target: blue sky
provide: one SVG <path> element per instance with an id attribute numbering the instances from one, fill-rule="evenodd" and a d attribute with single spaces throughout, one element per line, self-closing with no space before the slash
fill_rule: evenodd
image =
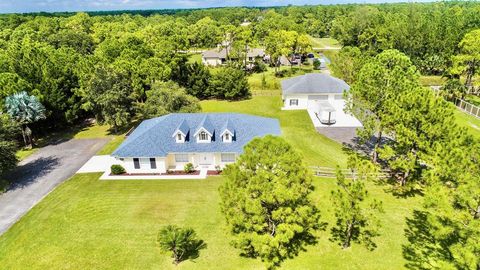
<path id="1" fill-rule="evenodd" d="M 180 8 L 199 8 L 229 6 L 265 6 L 282 5 L 329 4 L 365 3 L 402 2 L 399 0 L 222 0 L 131 0 L 0 0 L 0 13 L 25 12 L 32 12 L 45 11 L 49 12 L 58 11 L 84 11 L 107 10 L 155 9 Z M 423 2 L 427 0 L 419 0 Z"/>

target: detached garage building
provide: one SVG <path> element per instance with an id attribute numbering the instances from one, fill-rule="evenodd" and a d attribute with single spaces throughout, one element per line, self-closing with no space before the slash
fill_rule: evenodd
<path id="1" fill-rule="evenodd" d="M 329 126 L 357 127 L 362 125 L 355 117 L 344 112 L 345 102 L 343 96 L 344 92 L 349 90 L 350 86 L 344 81 L 326 74 L 320 73 L 312 73 L 283 80 L 281 83 L 282 88 L 283 110 L 296 110 L 300 109 L 308 111 L 316 127 Z"/>

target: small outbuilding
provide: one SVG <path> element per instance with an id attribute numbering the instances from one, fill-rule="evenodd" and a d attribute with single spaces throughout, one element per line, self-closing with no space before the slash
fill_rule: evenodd
<path id="1" fill-rule="evenodd" d="M 345 81 L 323 73 L 310 73 L 304 75 L 286 79 L 281 82 L 282 90 L 283 110 L 297 110 L 302 109 L 308 111 L 316 127 L 331 126 L 358 127 L 362 124 L 353 116 L 343 111 L 345 107 L 344 93 L 348 91 L 350 87 Z"/>

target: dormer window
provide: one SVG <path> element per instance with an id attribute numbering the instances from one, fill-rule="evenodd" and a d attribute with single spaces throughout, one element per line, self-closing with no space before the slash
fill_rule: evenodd
<path id="1" fill-rule="evenodd" d="M 229 133 L 231 132 L 227 130 L 223 133 L 222 137 L 222 141 L 226 143 L 228 143 L 232 142 L 233 138 L 233 134 Z"/>
<path id="2" fill-rule="evenodd" d="M 199 136 L 199 140 L 202 141 L 208 141 L 209 137 L 208 135 L 205 131 L 201 131 L 203 132 L 200 132 Z"/>
<path id="3" fill-rule="evenodd" d="M 185 135 L 181 132 L 177 132 L 174 136 L 176 143 L 184 143 L 186 139 Z"/>

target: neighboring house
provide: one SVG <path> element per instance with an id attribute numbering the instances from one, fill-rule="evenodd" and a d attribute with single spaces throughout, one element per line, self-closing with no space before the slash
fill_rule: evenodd
<path id="1" fill-rule="evenodd" d="M 183 170 L 186 163 L 191 163 L 196 167 L 212 169 L 223 167 L 227 164 L 234 162 L 243 151 L 243 147 L 255 137 L 261 137 L 269 134 L 280 135 L 279 121 L 276 119 L 236 113 L 175 113 L 143 121 L 111 155 L 116 158 L 119 164 L 123 165 L 127 172 L 131 174 L 142 173 L 164 173 L 168 170 Z"/>
<path id="2" fill-rule="evenodd" d="M 325 125 L 330 126 L 356 127 L 362 124 L 354 117 L 344 112 L 345 102 L 343 97 L 343 93 L 349 90 L 350 86 L 342 80 L 323 73 L 312 73 L 287 79 L 281 81 L 282 91 L 282 96 L 284 105 L 282 109 L 287 110 L 293 110 L 300 109 L 307 110 L 312 118 L 316 127 L 320 127 Z"/>
<path id="3" fill-rule="evenodd" d="M 221 47 L 209 50 L 202 52 L 202 63 L 209 66 L 216 66 L 226 64 L 227 60 L 227 51 L 225 47 Z M 264 50 L 259 48 L 252 48 L 248 49 L 247 56 L 247 63 L 253 63 L 256 59 L 260 59 L 264 60 L 266 55 Z M 230 59 L 235 60 L 232 53 L 230 48 L 228 52 L 230 56 Z"/>

